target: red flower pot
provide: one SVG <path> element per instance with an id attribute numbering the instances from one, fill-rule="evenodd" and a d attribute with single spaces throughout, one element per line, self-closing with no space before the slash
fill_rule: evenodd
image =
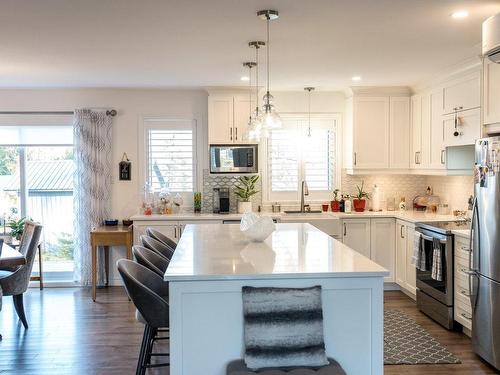
<path id="1" fill-rule="evenodd" d="M 338 201 L 332 201 L 330 202 L 331 206 L 331 211 L 334 212 L 339 212 L 340 210 L 340 202 Z"/>
<path id="2" fill-rule="evenodd" d="M 357 212 L 363 212 L 365 209 L 366 204 L 366 200 L 362 199 L 353 199 L 354 210 Z"/>

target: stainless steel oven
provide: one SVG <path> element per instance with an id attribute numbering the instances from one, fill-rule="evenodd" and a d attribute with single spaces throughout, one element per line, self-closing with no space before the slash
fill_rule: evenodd
<path id="1" fill-rule="evenodd" d="M 425 270 L 416 269 L 417 305 L 420 310 L 448 329 L 454 328 L 453 305 L 454 294 L 453 285 L 453 256 L 454 252 L 453 235 L 448 228 L 440 228 L 440 225 L 445 223 L 418 223 L 416 229 L 421 235 L 421 240 L 423 251 L 426 261 L 426 265 Z M 441 260 L 441 270 L 442 276 L 440 281 L 432 277 L 432 271 L 434 247 L 434 241 L 439 241 Z"/>
<path id="2" fill-rule="evenodd" d="M 255 143 L 248 145 L 210 145 L 209 155 L 210 153 L 210 173 L 258 173 L 258 147 Z"/>

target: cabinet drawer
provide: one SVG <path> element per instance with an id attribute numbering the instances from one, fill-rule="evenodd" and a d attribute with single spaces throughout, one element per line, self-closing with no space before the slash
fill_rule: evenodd
<path id="1" fill-rule="evenodd" d="M 460 265 L 455 264 L 455 279 L 460 279 L 459 281 L 467 283 L 468 286 L 469 275 L 467 274 L 468 270 L 468 266 Z"/>
<path id="2" fill-rule="evenodd" d="M 460 307 L 455 305 L 454 314 L 455 321 L 459 322 L 463 326 L 469 329 L 470 331 L 472 328 L 472 315 L 471 313 L 466 311 Z"/>
<path id="3" fill-rule="evenodd" d="M 468 239 L 455 237 L 455 256 L 464 259 L 468 262 L 469 257 L 470 247 L 469 241 Z"/>
<path id="4" fill-rule="evenodd" d="M 472 311 L 470 299 L 468 291 L 463 288 L 459 287 L 455 289 L 455 305 L 468 312 L 471 313 Z"/>

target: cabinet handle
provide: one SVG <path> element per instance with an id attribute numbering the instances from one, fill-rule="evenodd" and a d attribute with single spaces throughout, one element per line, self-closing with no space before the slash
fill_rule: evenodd
<path id="1" fill-rule="evenodd" d="M 357 163 L 357 154 L 358 153 L 354 152 L 354 164 L 356 167 Z"/>
<path id="2" fill-rule="evenodd" d="M 461 290 L 460 293 L 461 294 L 467 297 L 470 297 L 470 295 L 467 291 L 463 290 Z"/>
<path id="3" fill-rule="evenodd" d="M 235 140 L 238 140 L 238 129 L 239 128 L 235 127 Z"/>
<path id="4" fill-rule="evenodd" d="M 417 157 L 417 152 L 415 152 L 414 159 L 415 164 L 418 164 Z"/>
<path id="5" fill-rule="evenodd" d="M 233 129 L 231 126 L 230 131 L 230 139 L 232 142 L 233 138 Z"/>
<path id="6" fill-rule="evenodd" d="M 174 226 L 174 238 L 177 238 L 177 228 L 178 227 Z"/>
<path id="7" fill-rule="evenodd" d="M 400 227 L 400 234 L 401 238 L 405 239 L 403 238 L 405 238 L 403 233 L 403 229 L 404 227 L 402 224 Z"/>
<path id="8" fill-rule="evenodd" d="M 346 223 L 344 223 L 344 236 L 348 235 L 347 234 L 347 230 Z"/>
<path id="9" fill-rule="evenodd" d="M 178 229 L 179 233 L 179 239 L 182 235 L 182 226 L 179 225 Z"/>
<path id="10" fill-rule="evenodd" d="M 441 164 L 445 165 L 444 164 L 446 163 L 445 158 L 445 150 L 441 150 Z"/>
<path id="11" fill-rule="evenodd" d="M 461 246 L 460 249 L 464 251 L 470 252 L 471 251 L 469 247 L 467 246 Z"/>
<path id="12" fill-rule="evenodd" d="M 472 317 L 465 313 L 463 313 L 459 314 L 464 318 L 470 321 L 472 320 Z"/>

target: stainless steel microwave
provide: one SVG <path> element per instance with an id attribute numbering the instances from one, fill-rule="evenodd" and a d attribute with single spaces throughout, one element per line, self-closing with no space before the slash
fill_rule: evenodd
<path id="1" fill-rule="evenodd" d="M 210 145 L 210 173 L 258 173 L 258 145 L 254 144 L 249 145 Z"/>

